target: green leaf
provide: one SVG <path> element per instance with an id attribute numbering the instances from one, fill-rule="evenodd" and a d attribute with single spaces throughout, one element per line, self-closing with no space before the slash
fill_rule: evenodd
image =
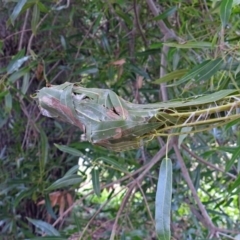
<path id="1" fill-rule="evenodd" d="M 221 1 L 220 10 L 220 18 L 222 23 L 222 27 L 225 28 L 227 24 L 228 24 L 232 9 L 233 4 L 233 0 L 223 0 Z"/>
<path id="2" fill-rule="evenodd" d="M 57 219 L 56 215 L 53 210 L 49 195 L 50 194 L 46 194 L 45 197 L 45 206 L 47 210 L 48 214 L 50 214 L 50 215 L 53 219 Z"/>
<path id="3" fill-rule="evenodd" d="M 10 19 L 13 25 L 14 25 L 14 22 L 16 18 L 17 18 L 21 11 L 27 1 L 28 0 L 19 0 L 12 13 L 10 17 Z"/>
<path id="4" fill-rule="evenodd" d="M 4 41 L 0 40 L 0 54 L 4 55 L 2 48 L 3 50 L 3 42 Z"/>
<path id="5" fill-rule="evenodd" d="M 119 9 L 119 8 L 115 10 L 116 14 L 121 18 L 125 21 L 123 22 L 126 22 L 128 26 L 131 26 L 132 25 L 132 21 L 128 15 L 124 13 L 121 9 Z"/>
<path id="6" fill-rule="evenodd" d="M 81 177 L 75 174 L 75 175 L 68 176 L 64 176 L 64 177 L 59 179 L 56 181 L 46 189 L 46 191 L 50 191 L 55 190 L 59 188 L 65 188 L 71 186 L 76 185 L 81 183 L 82 179 Z"/>
<path id="7" fill-rule="evenodd" d="M 68 49 L 67 48 L 66 40 L 65 40 L 64 36 L 61 35 L 60 37 L 60 41 L 62 45 L 64 50 Z"/>
<path id="8" fill-rule="evenodd" d="M 79 151 L 79 150 L 69 147 L 65 145 L 62 145 L 54 144 L 57 148 L 63 152 L 69 153 L 70 154 L 74 156 L 80 157 L 83 156 L 82 152 Z"/>
<path id="9" fill-rule="evenodd" d="M 7 67 L 7 72 L 8 74 L 12 74 L 14 72 L 19 70 L 19 69 L 22 65 L 23 64 L 30 58 L 30 56 L 27 56 L 17 59 L 14 58 L 9 64 Z"/>
<path id="10" fill-rule="evenodd" d="M 41 146 L 41 150 L 40 155 L 41 153 L 41 157 L 40 160 L 41 158 L 42 167 L 46 165 L 48 158 L 49 145 L 48 144 L 48 139 L 45 133 L 41 128 L 40 130 L 40 134 Z"/>
<path id="11" fill-rule="evenodd" d="M 43 237 L 39 237 L 31 238 L 31 240 L 43 240 L 41 239 L 48 240 L 66 240 L 66 237 L 60 237 L 54 236 L 56 237 L 49 237 L 45 236 Z"/>
<path id="12" fill-rule="evenodd" d="M 231 192 L 236 188 L 240 187 L 240 173 L 237 178 L 233 183 L 231 186 L 229 191 Z"/>
<path id="13" fill-rule="evenodd" d="M 50 236 L 60 236 L 60 233 L 50 224 L 46 222 L 39 220 L 32 219 L 27 217 L 27 220 L 33 224 L 35 226 L 41 230 L 41 231 Z"/>
<path id="14" fill-rule="evenodd" d="M 207 60 L 200 64 L 196 66 L 180 79 L 180 80 L 173 84 L 167 86 L 175 86 L 183 83 L 189 80 L 194 80 L 195 82 L 203 80 L 207 80 L 213 76 L 220 68 L 223 62 L 223 59 L 220 58 L 213 60 Z"/>
<path id="15" fill-rule="evenodd" d="M 98 15 L 94 23 L 92 32 L 94 33 L 92 34 L 95 34 L 99 28 L 100 23 L 103 16 L 103 14 L 102 13 L 98 13 Z"/>
<path id="16" fill-rule="evenodd" d="M 180 79 L 183 75 L 187 73 L 189 71 L 186 69 L 180 69 L 165 75 L 165 76 L 150 83 L 155 84 L 159 84 L 163 83 L 176 79 Z"/>
<path id="17" fill-rule="evenodd" d="M 23 75 L 24 77 L 27 73 L 29 76 L 29 71 L 31 70 L 27 67 L 24 67 L 19 70 L 15 72 L 9 76 L 8 81 L 11 83 L 15 83 L 15 81 L 22 77 Z"/>
<path id="18" fill-rule="evenodd" d="M 37 31 L 37 26 L 39 22 L 40 16 L 40 10 L 38 4 L 35 4 L 33 7 L 33 11 L 31 24 L 31 28 L 34 35 L 36 35 Z"/>
<path id="19" fill-rule="evenodd" d="M 25 190 L 20 192 L 15 196 L 14 203 L 14 207 L 17 207 L 21 200 L 25 198 L 26 200 L 26 198 L 30 198 L 31 199 L 32 194 L 37 191 L 37 187 L 38 188 L 36 185 L 35 187 L 33 187 L 30 189 Z"/>
<path id="20" fill-rule="evenodd" d="M 101 197 L 101 191 L 99 177 L 99 169 L 97 168 L 93 168 L 91 172 L 92 177 L 92 181 L 93 187 L 95 194 L 99 197 Z"/>
<path id="21" fill-rule="evenodd" d="M 74 166 L 68 170 L 64 176 L 67 177 L 68 176 L 72 176 L 73 174 L 77 173 L 79 169 L 79 165 L 76 165 Z"/>
<path id="22" fill-rule="evenodd" d="M 23 95 L 25 95 L 29 87 L 30 74 L 31 73 L 27 72 L 25 74 L 24 72 L 23 78 L 23 82 L 21 87 L 21 91 Z"/>
<path id="23" fill-rule="evenodd" d="M 230 160 L 226 163 L 225 170 L 227 172 L 228 172 L 234 163 L 236 159 L 240 157 L 240 148 L 239 147 L 237 148 L 236 149 L 233 154 L 231 160 Z"/>
<path id="24" fill-rule="evenodd" d="M 168 9 L 162 13 L 152 19 L 156 21 L 165 19 L 170 16 L 174 13 L 176 12 L 177 8 L 177 6 L 173 6 L 175 7 L 172 7 Z"/>
<path id="25" fill-rule="evenodd" d="M 81 70 L 75 71 L 73 75 L 77 75 L 88 74 L 94 74 L 98 72 L 99 71 L 98 68 L 94 67 L 96 66 L 92 66 L 90 67 L 86 67 L 79 69 Z"/>
<path id="26" fill-rule="evenodd" d="M 9 91 L 5 96 L 5 109 L 8 113 L 9 112 L 12 110 L 12 103 L 13 99 L 12 101 L 12 96 Z"/>
<path id="27" fill-rule="evenodd" d="M 208 42 L 187 42 L 181 43 L 169 42 L 165 42 L 167 43 L 162 43 L 165 45 L 171 47 L 186 49 L 198 48 L 202 49 L 203 48 L 213 48 L 212 43 Z"/>
<path id="28" fill-rule="evenodd" d="M 119 163 L 112 158 L 106 157 L 101 157 L 96 159 L 93 161 L 97 161 L 101 160 L 106 163 L 109 164 L 109 165 L 115 167 L 113 168 L 119 171 L 126 172 L 127 172 L 127 169 L 122 167 Z"/>
<path id="29" fill-rule="evenodd" d="M 171 236 L 170 225 L 170 213 L 171 209 L 172 187 L 172 164 L 171 159 L 166 159 L 166 158 L 162 160 L 162 161 L 159 173 L 156 196 L 155 209 L 155 213 L 156 231 L 160 240 L 170 240 Z"/>
<path id="30" fill-rule="evenodd" d="M 38 7 L 41 12 L 46 13 L 49 11 L 49 8 L 41 2 L 39 0 L 37 3 Z"/>

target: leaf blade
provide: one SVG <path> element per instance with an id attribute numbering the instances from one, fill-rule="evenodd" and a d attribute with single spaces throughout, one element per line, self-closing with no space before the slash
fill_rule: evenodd
<path id="1" fill-rule="evenodd" d="M 172 163 L 170 159 L 163 159 L 160 168 L 159 175 L 157 187 L 156 200 L 155 207 L 156 205 L 155 211 L 156 231 L 159 237 L 159 239 L 164 240 L 170 240 L 171 236 L 170 225 L 170 212 L 171 208 L 172 186 Z"/>

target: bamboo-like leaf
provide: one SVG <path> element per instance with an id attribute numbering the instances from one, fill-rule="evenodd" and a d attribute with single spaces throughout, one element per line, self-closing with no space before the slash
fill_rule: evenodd
<path id="1" fill-rule="evenodd" d="M 49 195 L 50 194 L 46 194 L 45 197 L 45 204 L 48 214 L 50 214 L 50 215 L 53 219 L 57 219 L 56 214 L 54 212 L 51 202 Z"/>
<path id="2" fill-rule="evenodd" d="M 212 60 L 207 60 L 202 63 L 201 64 L 196 66 L 180 79 L 180 80 L 173 84 L 167 86 L 175 86 L 183 83 L 189 80 L 194 80 L 195 82 L 203 80 L 207 80 L 213 76 L 220 68 L 223 62 L 223 60 L 219 58 L 218 59 Z"/>
<path id="3" fill-rule="evenodd" d="M 177 8 L 177 6 L 173 6 L 175 7 L 172 7 L 168 9 L 162 13 L 152 19 L 155 21 L 158 21 L 166 18 L 170 16 L 174 13 L 176 12 Z"/>
<path id="4" fill-rule="evenodd" d="M 106 157 L 102 157 L 98 158 L 94 161 L 98 161 L 101 160 L 105 163 L 109 164 L 109 165 L 114 167 L 114 169 L 119 171 L 122 172 L 126 172 L 126 168 L 124 168 L 116 161 L 112 158 Z"/>
<path id="5" fill-rule="evenodd" d="M 92 180 L 93 187 L 95 194 L 99 197 L 101 197 L 101 191 L 99 177 L 99 169 L 97 168 L 93 168 L 91 172 Z"/>
<path id="6" fill-rule="evenodd" d="M 75 175 L 68 176 L 64 176 L 64 177 L 59 179 L 56 181 L 46 189 L 46 191 L 50 191 L 60 188 L 65 188 L 71 186 L 76 185 L 81 183 L 82 179 L 81 177 L 75 174 Z"/>
<path id="7" fill-rule="evenodd" d="M 155 204 L 155 210 L 156 232 L 159 238 L 159 240 L 170 240 L 171 236 L 170 225 L 170 213 L 171 209 L 172 189 L 172 164 L 171 159 L 165 159 L 167 158 L 163 159 L 160 167 L 159 176 L 158 180 L 156 197 Z"/>
<path id="8" fill-rule="evenodd" d="M 69 147 L 65 145 L 54 144 L 60 151 L 68 153 L 74 156 L 80 157 L 83 156 L 82 152 L 79 151 L 79 150 Z"/>
<path id="9" fill-rule="evenodd" d="M 12 23 L 14 26 L 14 22 L 16 18 L 17 18 L 24 6 L 27 1 L 28 0 L 19 0 L 14 9 L 10 17 Z"/>
<path id="10" fill-rule="evenodd" d="M 12 102 L 13 102 L 11 93 L 9 91 L 5 96 L 5 111 L 10 112 L 12 109 Z"/>
<path id="11" fill-rule="evenodd" d="M 234 163 L 236 159 L 238 159 L 240 156 L 240 148 L 236 148 L 236 149 L 233 154 L 231 159 L 226 163 L 225 170 L 227 172 L 230 170 Z"/>
<path id="12" fill-rule="evenodd" d="M 41 146 L 41 160 L 40 160 L 42 164 L 42 166 L 45 166 L 47 162 L 48 158 L 48 139 L 44 131 L 41 128 L 40 132 Z"/>
<path id="13" fill-rule="evenodd" d="M 204 48 L 213 48 L 213 46 L 211 42 L 186 42 L 182 43 L 170 42 L 165 42 L 167 43 L 162 43 L 165 45 L 171 47 L 184 49 L 201 48 L 201 49 Z"/>
<path id="14" fill-rule="evenodd" d="M 39 220 L 32 219 L 27 217 L 27 220 L 32 223 L 32 224 L 38 228 L 43 232 L 48 235 L 53 236 L 60 236 L 60 233 L 50 224 L 46 222 Z"/>
<path id="15" fill-rule="evenodd" d="M 15 56 L 15 57 L 9 64 L 7 68 L 7 72 L 8 74 L 12 74 L 14 72 L 19 70 L 19 69 L 22 65 L 23 64 L 29 59 L 29 56 L 27 56 L 20 58 L 16 58 L 19 56 Z"/>
<path id="16" fill-rule="evenodd" d="M 167 74 L 163 77 L 152 82 L 150 83 L 155 84 L 159 84 L 163 83 L 168 82 L 175 79 L 179 79 L 189 71 L 186 69 L 180 69 L 182 70 L 177 70 L 173 72 Z"/>
<path id="17" fill-rule="evenodd" d="M 34 4 L 33 9 L 33 11 L 31 23 L 31 28 L 34 35 L 36 35 L 37 31 L 37 26 L 39 22 L 40 16 L 40 10 L 38 4 Z"/>
<path id="18" fill-rule="evenodd" d="M 102 13 L 98 13 L 98 15 L 94 23 L 92 32 L 94 33 L 92 34 L 95 34 L 99 28 L 100 23 L 103 16 L 103 14 Z"/>
<path id="19" fill-rule="evenodd" d="M 233 0 L 223 0 L 221 1 L 220 10 L 220 17 L 222 24 L 223 29 L 226 25 L 227 24 L 228 24 L 232 9 L 233 4 Z"/>
<path id="20" fill-rule="evenodd" d="M 240 187 L 240 173 L 235 181 L 234 181 L 229 190 L 231 192 L 236 188 Z"/>

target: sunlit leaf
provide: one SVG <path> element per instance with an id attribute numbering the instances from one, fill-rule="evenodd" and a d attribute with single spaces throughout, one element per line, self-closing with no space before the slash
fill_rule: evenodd
<path id="1" fill-rule="evenodd" d="M 175 86 L 183 83 L 189 80 L 191 80 L 197 82 L 203 80 L 209 80 L 220 68 L 223 61 L 221 58 L 217 58 L 219 59 L 211 60 L 207 60 L 202 63 L 201 64 L 196 66 L 185 75 L 178 81 L 173 84 L 167 86 Z"/>
<path id="2" fill-rule="evenodd" d="M 166 158 L 162 160 L 162 162 L 160 168 L 158 181 L 157 188 L 155 204 L 155 217 L 156 231 L 160 240 L 170 240 L 171 237 L 170 222 L 171 215 L 170 214 L 171 209 L 172 189 L 172 164 L 171 159 L 166 159 Z"/>
<path id="3" fill-rule="evenodd" d="M 8 74 L 12 74 L 13 72 L 18 71 L 21 66 L 31 57 L 28 56 L 24 56 L 26 57 L 23 57 L 19 59 L 15 59 L 10 62 L 7 68 L 7 72 Z"/>
<path id="4" fill-rule="evenodd" d="M 220 10 L 220 17 L 222 24 L 223 27 L 225 27 L 227 23 L 228 24 L 232 9 L 233 4 L 233 0 L 223 0 L 221 1 Z"/>
<path id="5" fill-rule="evenodd" d="M 33 11 L 31 25 L 32 31 L 35 36 L 37 32 L 37 26 L 39 22 L 40 16 L 40 10 L 38 6 L 38 4 L 35 4 L 33 7 Z"/>
<path id="6" fill-rule="evenodd" d="M 236 188 L 240 187 L 240 173 L 237 178 L 232 184 L 229 190 L 231 192 Z"/>
<path id="7" fill-rule="evenodd" d="M 15 19 L 18 17 L 22 9 L 27 1 L 28 0 L 18 0 L 18 1 L 10 17 L 12 24 L 14 24 Z"/>
<path id="8" fill-rule="evenodd" d="M 233 153 L 232 158 L 230 160 L 226 162 L 225 171 L 228 172 L 230 170 L 234 163 L 236 159 L 238 159 L 240 156 L 240 148 L 237 148 Z"/>
<path id="9" fill-rule="evenodd" d="M 187 73 L 189 71 L 186 69 L 179 69 L 181 70 L 177 70 L 173 72 L 167 74 L 163 77 L 152 82 L 151 83 L 155 84 L 159 84 L 170 81 L 176 79 L 180 79 L 183 75 Z"/>
<path id="10" fill-rule="evenodd" d="M 180 48 L 184 49 L 184 48 L 188 49 L 197 48 L 211 48 L 213 47 L 211 42 L 185 42 L 181 43 L 169 42 L 165 42 L 167 43 L 162 43 L 165 45 L 171 47 Z"/>

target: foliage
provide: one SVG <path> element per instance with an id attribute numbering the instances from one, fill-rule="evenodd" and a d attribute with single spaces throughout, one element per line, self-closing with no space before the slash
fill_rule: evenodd
<path id="1" fill-rule="evenodd" d="M 30 0 L 6 1 L 0 0 L 0 103 L 1 107 L 0 122 L 0 233 L 7 239 L 28 239 L 41 237 L 47 239 L 65 239 L 76 233 L 78 239 L 155 239 L 157 230 L 161 237 L 161 227 L 155 230 L 154 212 L 159 213 L 155 205 L 155 198 L 167 208 L 165 213 L 159 217 L 168 218 L 171 209 L 171 235 L 173 239 L 208 239 L 213 238 L 230 239 L 239 234 L 240 186 L 239 125 L 238 116 L 234 121 L 222 122 L 229 115 L 237 116 L 239 99 L 239 7 L 237 2 L 228 0 L 216 1 L 171 1 L 158 4 L 153 0 L 139 1 L 125 1 L 121 0 L 105 1 L 68 0 L 64 1 Z M 58 85 L 67 82 L 80 82 L 86 88 L 110 89 L 127 101 L 139 104 L 146 104 L 176 99 L 180 102 L 204 98 L 205 94 L 218 97 L 222 90 L 234 93 L 234 98 L 229 102 L 212 99 L 210 104 L 199 108 L 196 103 L 194 111 L 204 110 L 207 121 L 211 110 L 214 121 L 221 120 L 221 126 L 212 125 L 210 129 L 193 134 L 188 134 L 191 130 L 188 126 L 177 130 L 185 133 L 177 137 L 164 136 L 148 140 L 144 146 L 136 150 L 114 153 L 99 146 L 95 146 L 81 139 L 82 130 L 57 120 L 41 116 L 37 104 L 31 96 L 47 84 Z M 172 184 L 161 185 L 164 174 L 159 175 L 160 159 L 164 159 L 160 171 L 166 170 L 166 159 L 172 159 Z M 165 189 L 168 193 L 166 198 L 160 198 L 161 192 L 156 189 Z M 233 104 L 228 108 L 221 108 L 229 103 Z M 169 239 L 169 234 L 163 234 L 165 239 Z"/>

